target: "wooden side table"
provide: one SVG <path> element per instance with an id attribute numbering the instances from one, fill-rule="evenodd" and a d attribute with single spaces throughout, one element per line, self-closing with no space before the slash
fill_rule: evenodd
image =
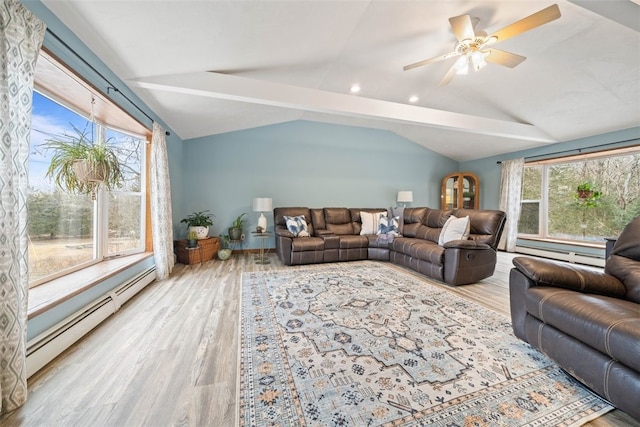
<path id="1" fill-rule="evenodd" d="M 198 240 L 198 246 L 195 248 L 186 248 L 186 240 L 178 240 L 174 242 L 174 247 L 178 262 L 187 265 L 208 261 L 214 258 L 220 247 L 220 242 L 218 237 L 210 237 Z"/>

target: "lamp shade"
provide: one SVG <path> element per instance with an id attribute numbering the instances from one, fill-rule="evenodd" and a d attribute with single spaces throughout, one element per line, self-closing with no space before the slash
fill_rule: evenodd
<path id="1" fill-rule="evenodd" d="M 413 195 L 412 191 L 398 191 L 397 196 L 397 202 L 413 202 Z"/>
<path id="2" fill-rule="evenodd" d="M 271 211 L 272 209 L 272 199 L 270 198 L 254 198 L 253 201 L 253 211 L 256 212 L 262 212 Z"/>

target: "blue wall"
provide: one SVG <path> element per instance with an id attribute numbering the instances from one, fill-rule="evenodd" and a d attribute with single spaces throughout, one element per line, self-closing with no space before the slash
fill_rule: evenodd
<path id="1" fill-rule="evenodd" d="M 256 228 L 258 214 L 252 211 L 252 198 L 257 197 L 272 197 L 274 206 L 297 206 L 320 207 L 332 206 L 355 207 L 383 207 L 395 206 L 396 193 L 400 190 L 412 190 L 414 195 L 412 206 L 439 206 L 440 183 L 443 176 L 458 169 L 458 163 L 407 140 L 392 132 L 358 127 L 312 122 L 301 120 L 185 141 L 183 174 L 184 214 L 209 208 L 216 216 L 210 236 L 223 233 L 237 215 L 243 212 L 248 212 L 247 232 Z M 258 248 L 260 243 L 249 238 L 242 248 Z M 273 216 L 268 214 L 269 231 L 273 229 Z M 180 236 L 184 236 L 185 226 L 179 229 Z"/>

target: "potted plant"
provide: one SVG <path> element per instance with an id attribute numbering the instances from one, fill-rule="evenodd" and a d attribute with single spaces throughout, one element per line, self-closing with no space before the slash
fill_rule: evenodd
<path id="1" fill-rule="evenodd" d="M 229 235 L 230 240 L 242 240 L 242 232 L 246 222 L 245 215 L 246 217 L 246 213 L 242 213 L 233 221 L 232 226 L 228 229 Z"/>
<path id="2" fill-rule="evenodd" d="M 195 248 L 198 246 L 197 239 L 198 239 L 197 234 L 195 231 L 188 231 L 187 236 L 186 240 L 187 240 L 186 248 Z"/>
<path id="3" fill-rule="evenodd" d="M 471 191 L 464 191 L 463 194 L 463 200 L 468 201 L 469 201 L 475 196 L 475 192 Z"/>
<path id="4" fill-rule="evenodd" d="M 575 193 L 574 197 L 579 206 L 586 208 L 592 207 L 596 207 L 602 195 L 601 191 L 596 191 L 594 185 L 588 182 L 586 182 L 577 186 L 576 195 Z"/>
<path id="5" fill-rule="evenodd" d="M 102 185 L 108 190 L 121 187 L 124 180 L 123 166 L 119 161 L 113 148 L 108 145 L 107 141 L 95 142 L 90 138 L 88 130 L 82 131 L 74 126 L 75 135 L 64 135 L 47 140 L 44 146 L 47 151 L 52 150 L 53 154 L 46 176 L 54 181 L 59 188 L 67 192 L 81 194 L 93 194 L 98 186 Z"/>
<path id="6" fill-rule="evenodd" d="M 228 246 L 230 246 L 230 239 L 229 235 L 220 235 L 221 243 L 220 248 L 218 251 L 218 255 L 219 259 L 224 261 L 225 260 L 229 259 L 232 253 L 232 249 Z"/>
<path id="7" fill-rule="evenodd" d="M 179 222 L 186 223 L 188 227 L 188 232 L 194 231 L 197 235 L 197 239 L 203 239 L 208 237 L 209 227 L 213 225 L 213 220 L 214 214 L 208 213 L 209 209 L 204 211 L 195 212 L 188 215 Z"/>

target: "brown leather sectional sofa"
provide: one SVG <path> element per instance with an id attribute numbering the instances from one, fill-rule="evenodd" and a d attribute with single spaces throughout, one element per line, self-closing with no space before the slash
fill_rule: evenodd
<path id="1" fill-rule="evenodd" d="M 621 233 L 602 272 L 576 266 L 569 266 L 550 261 L 519 257 L 513 259 L 514 267 L 510 274 L 510 297 L 512 324 L 515 335 L 542 351 L 577 379 L 617 407 L 640 421 L 640 217 L 636 217 Z"/>
<path id="2" fill-rule="evenodd" d="M 461 285 L 476 282 L 493 274 L 496 263 L 496 248 L 504 226 L 505 214 L 498 210 L 442 210 L 425 207 L 405 208 L 400 223 L 401 237 L 395 237 L 391 243 L 375 235 L 359 235 L 362 228 L 361 212 L 380 212 L 388 209 L 332 208 L 280 207 L 274 209 L 276 252 L 285 265 L 292 265 L 360 260 L 374 260 L 389 261 L 407 267 L 438 280 L 453 285 Z M 443 226 L 451 214 L 457 217 L 470 216 L 470 236 L 468 240 L 454 240 L 439 246 L 438 241 Z M 284 216 L 305 216 L 310 237 L 295 237 L 287 228 Z"/>

